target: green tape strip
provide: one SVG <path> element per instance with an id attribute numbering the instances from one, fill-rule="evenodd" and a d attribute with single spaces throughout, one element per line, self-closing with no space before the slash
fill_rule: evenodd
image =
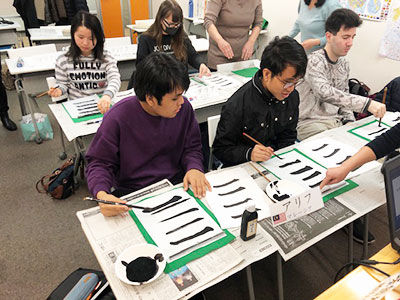
<path id="1" fill-rule="evenodd" d="M 348 130 L 348 132 L 356 136 L 369 142 L 372 140 L 368 138 L 360 135 L 354 132 L 354 131 L 358 129 L 369 125 L 373 123 L 379 122 L 379 121 L 375 119 L 376 120 L 374 120 L 370 122 L 359 126 L 352 129 Z M 383 122 L 380 122 L 383 124 L 389 127 L 390 129 L 391 127 L 391 126 Z"/>
<path id="2" fill-rule="evenodd" d="M 326 202 L 331 199 L 348 191 L 353 189 L 358 186 L 358 184 L 350 180 L 345 180 L 348 184 L 345 186 L 338 189 L 331 193 L 326 195 L 323 197 L 323 201 Z M 281 156 L 290 152 L 294 151 L 318 165 L 324 168 L 324 169 L 328 169 L 327 168 L 313 159 L 303 153 L 296 148 L 293 149 L 288 151 L 280 154 L 278 155 Z M 263 165 L 259 164 L 260 166 L 272 174 L 279 179 L 282 179 Z"/>
<path id="3" fill-rule="evenodd" d="M 254 76 L 257 72 L 259 69 L 256 67 L 250 67 L 252 68 L 247 68 L 239 70 L 233 71 L 231 72 L 233 73 L 243 77 L 250 78 Z"/>
<path id="4" fill-rule="evenodd" d="M 183 266 L 189 262 L 196 259 L 201 257 L 216 249 L 220 248 L 226 245 L 230 242 L 235 239 L 235 236 L 225 229 L 224 232 L 225 236 L 205 246 L 195 250 L 188 254 L 178 259 L 171 262 L 167 263 L 164 273 L 169 273 Z M 135 222 L 146 241 L 149 243 L 157 246 L 156 244 L 133 211 L 134 210 L 130 210 L 129 213 Z M 220 225 L 215 216 L 198 198 L 194 197 L 193 193 L 190 189 L 188 192 L 198 203 L 211 217 L 218 225 Z M 140 202 L 150 198 L 155 197 L 156 196 L 152 196 L 144 199 Z"/>

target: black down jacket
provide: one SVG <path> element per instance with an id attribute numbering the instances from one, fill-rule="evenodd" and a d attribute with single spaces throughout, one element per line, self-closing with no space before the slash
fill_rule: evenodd
<path id="1" fill-rule="evenodd" d="M 266 146 L 270 146 L 275 150 L 281 149 L 294 143 L 297 137 L 297 133 L 296 128 L 298 120 L 299 110 L 299 95 L 295 89 L 285 100 L 280 101 L 273 97 L 271 93 L 264 88 L 261 82 L 262 74 L 260 69 L 252 79 L 244 85 L 229 98 L 222 110 L 213 147 L 215 156 L 226 166 L 236 165 L 250 160 L 252 150 L 255 145 L 254 142 L 243 136 L 243 131 Z"/>

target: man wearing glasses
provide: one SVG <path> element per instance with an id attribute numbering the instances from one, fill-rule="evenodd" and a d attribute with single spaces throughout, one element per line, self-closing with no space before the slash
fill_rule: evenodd
<path id="1" fill-rule="evenodd" d="M 307 57 L 303 47 L 296 41 L 290 37 L 276 38 L 265 48 L 261 58 L 260 69 L 249 82 L 243 86 L 229 98 L 222 110 L 215 140 L 213 146 L 215 156 L 226 166 L 236 165 L 248 161 L 265 161 L 269 159 L 275 150 L 288 146 L 294 143 L 297 137 L 296 129 L 299 111 L 299 97 L 295 87 L 304 76 L 307 65 Z M 256 144 L 242 134 L 245 133 L 252 137 L 263 145 Z"/>
<path id="2" fill-rule="evenodd" d="M 349 62 L 344 58 L 351 48 L 356 34 L 356 29 L 360 26 L 362 22 L 357 14 L 348 9 L 336 9 L 327 20 L 325 25 L 327 42 L 325 48 L 314 52 L 310 55 L 304 82 L 299 85 L 297 89 L 300 95 L 300 108 L 299 123 L 297 128 L 298 132 L 298 138 L 302 140 L 326 130 L 338 127 L 350 121 L 355 121 L 353 112 L 364 112 L 368 111 L 376 117 L 382 117 L 386 110 L 384 105 L 368 98 L 349 93 L 348 81 L 349 77 Z"/>

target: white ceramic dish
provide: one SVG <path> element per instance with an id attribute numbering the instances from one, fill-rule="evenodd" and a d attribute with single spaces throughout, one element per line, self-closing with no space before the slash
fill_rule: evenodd
<path id="1" fill-rule="evenodd" d="M 118 278 L 123 282 L 130 285 L 137 285 L 146 284 L 151 282 L 157 279 L 163 272 L 165 268 L 166 264 L 166 260 L 164 255 L 160 249 L 154 245 L 150 244 L 138 244 L 140 245 L 135 245 L 128 248 L 123 251 L 118 257 L 115 263 L 115 271 Z M 154 258 L 157 253 L 163 254 L 164 258 L 161 262 L 157 261 L 158 266 L 158 270 L 155 276 L 149 280 L 145 282 L 133 282 L 128 279 L 126 275 L 126 266 L 122 265 L 122 261 L 129 263 L 139 257 L 147 257 Z"/>
<path id="2" fill-rule="evenodd" d="M 269 198 L 275 202 L 278 201 L 282 201 L 289 198 L 294 196 L 300 194 L 305 191 L 305 188 L 297 183 L 288 180 L 282 179 L 283 180 L 278 180 L 270 182 L 267 186 L 266 189 L 266 193 Z"/>

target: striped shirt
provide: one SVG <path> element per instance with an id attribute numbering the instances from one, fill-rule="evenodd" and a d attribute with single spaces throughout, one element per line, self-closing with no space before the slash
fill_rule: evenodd
<path id="1" fill-rule="evenodd" d="M 112 98 L 119 90 L 121 83 L 119 70 L 118 70 L 116 61 L 107 50 L 104 50 L 104 60 L 95 59 L 93 54 L 87 57 L 80 55 L 78 63 L 74 63 L 72 59 L 63 54 L 58 57 L 56 61 L 55 72 L 57 83 L 63 94 L 68 93 L 69 100 L 89 96 L 96 94 L 101 94 L 108 95 Z"/>

